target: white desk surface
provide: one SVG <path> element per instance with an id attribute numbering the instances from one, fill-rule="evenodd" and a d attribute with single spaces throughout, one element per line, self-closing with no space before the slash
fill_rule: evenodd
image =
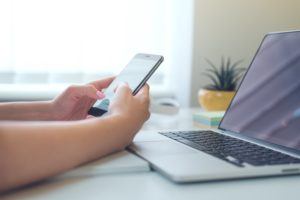
<path id="1" fill-rule="evenodd" d="M 115 199 L 129 200 L 136 199 L 161 199 L 166 200 L 170 199 L 174 200 L 179 199 L 203 199 L 207 200 L 214 199 L 244 199 L 242 200 L 265 199 L 280 200 L 284 199 L 288 200 L 300 198 L 300 176 L 293 176 L 253 179 L 238 180 L 215 182 L 184 184 L 175 184 L 159 174 L 153 171 L 151 172 L 125 173 L 115 174 L 109 174 L 93 177 L 62 179 L 64 180 L 50 180 L 12 192 L 0 198 L 4 200 L 13 199 L 31 199 L 29 200 L 42 199 L 44 200 L 53 199 L 57 200 L 62 199 L 106 199 L 104 200 Z M 171 117 L 153 115 L 143 128 L 146 130 L 154 130 L 181 129 L 181 130 L 194 128 L 192 120 L 192 109 L 186 109 L 181 111 L 179 115 Z"/>

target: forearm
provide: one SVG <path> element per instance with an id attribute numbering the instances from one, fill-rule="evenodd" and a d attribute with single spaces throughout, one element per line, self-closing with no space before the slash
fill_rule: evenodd
<path id="1" fill-rule="evenodd" d="M 23 120 L 21 121 L 28 120 L 54 120 L 55 118 L 54 111 L 53 113 L 52 106 L 52 102 L 50 101 L 41 101 L 39 102 L 21 102 L 1 103 L 0 106 L 0 120 Z"/>
<path id="2" fill-rule="evenodd" d="M 133 137 L 134 133 L 128 133 L 132 130 L 122 128 L 123 121 L 112 117 L 110 118 L 96 119 L 73 122 L 40 122 L 20 123 L 0 123 L 0 155 L 1 159 L 0 168 L 0 191 L 12 188 L 49 177 L 65 171 L 85 162 L 92 160 L 121 149 L 125 147 Z"/>

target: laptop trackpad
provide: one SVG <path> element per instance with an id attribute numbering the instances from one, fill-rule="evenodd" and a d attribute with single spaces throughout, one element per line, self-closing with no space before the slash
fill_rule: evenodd
<path id="1" fill-rule="evenodd" d="M 152 157 L 153 156 L 157 157 L 158 156 L 162 156 L 171 155 L 176 154 L 174 155 L 182 154 L 186 154 L 197 153 L 198 151 L 178 142 L 170 140 L 166 140 L 164 141 L 159 141 L 139 142 L 134 142 L 129 148 L 138 154 L 142 156 Z"/>

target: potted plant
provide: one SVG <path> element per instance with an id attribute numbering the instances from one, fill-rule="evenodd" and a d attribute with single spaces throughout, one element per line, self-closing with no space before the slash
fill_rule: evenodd
<path id="1" fill-rule="evenodd" d="M 210 60 L 206 59 L 206 61 L 211 68 L 206 69 L 205 75 L 211 80 L 211 84 L 210 84 L 199 90 L 198 96 L 199 102 L 202 108 L 208 111 L 222 111 L 226 110 L 230 103 L 235 93 L 238 84 L 241 77 L 243 76 L 244 68 L 240 68 L 238 67 L 242 61 L 241 60 L 236 62 L 232 63 L 230 57 L 226 60 L 222 56 L 221 66 L 220 64 L 219 70 Z"/>

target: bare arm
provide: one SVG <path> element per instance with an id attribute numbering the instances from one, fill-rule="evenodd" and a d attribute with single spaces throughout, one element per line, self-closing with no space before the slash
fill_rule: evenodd
<path id="1" fill-rule="evenodd" d="M 0 103 L 0 120 L 11 120 L 30 121 L 61 120 L 76 120 L 85 119 L 87 115 L 89 108 L 93 105 L 96 100 L 105 97 L 101 91 L 101 90 L 109 85 L 114 78 L 115 77 L 110 77 L 83 85 L 74 85 L 69 87 L 61 94 L 53 100 L 49 101 L 23 102 Z"/>
<path id="2" fill-rule="evenodd" d="M 37 102 L 21 102 L 1 103 L 0 106 L 0 120 L 54 120 L 54 116 L 52 106 L 53 105 L 51 101 L 41 101 Z"/>
<path id="3" fill-rule="evenodd" d="M 20 123 L 2 122 L 0 132 L 0 156 L 1 160 L 0 169 L 1 178 L 0 185 L 0 189 L 4 190 L 45 178 L 49 177 L 72 168 L 80 164 L 100 157 L 109 153 L 123 149 L 127 145 L 130 140 L 132 133 L 124 130 L 125 121 L 117 117 L 107 117 L 109 118 L 94 119 L 77 122 L 34 122 Z"/>
<path id="4" fill-rule="evenodd" d="M 1 179 L 0 184 L 0 191 L 2 191 L 23 185 L 46 178 L 65 171 L 86 162 L 125 148 L 132 140 L 135 134 L 141 127 L 144 122 L 149 116 L 148 108 L 149 104 L 148 87 L 145 87 L 140 93 L 133 97 L 129 88 L 125 86 L 117 88 L 116 97 L 110 107 L 110 115 L 106 117 L 78 121 L 58 122 L 11 122 L 5 121 L 0 123 L 0 175 Z"/>

